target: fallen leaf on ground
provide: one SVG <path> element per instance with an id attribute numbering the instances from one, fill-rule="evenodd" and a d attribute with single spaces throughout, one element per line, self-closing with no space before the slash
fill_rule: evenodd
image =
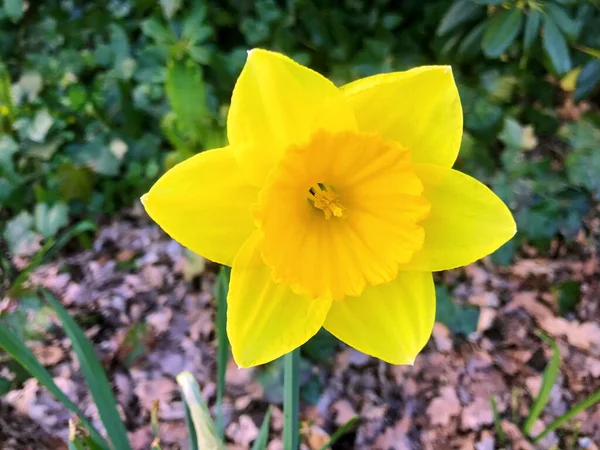
<path id="1" fill-rule="evenodd" d="M 431 425 L 436 426 L 448 426 L 452 418 L 459 415 L 461 409 L 461 405 L 455 390 L 452 386 L 445 386 L 440 389 L 440 396 L 432 400 L 427 410 L 427 414 L 430 419 Z"/>
<path id="2" fill-rule="evenodd" d="M 493 415 L 490 404 L 489 399 L 479 397 L 474 399 L 474 401 L 463 409 L 461 416 L 460 428 L 465 431 L 470 430 L 479 430 L 481 427 L 489 425 L 493 423 Z"/>
<path id="3" fill-rule="evenodd" d="M 39 345 L 31 348 L 32 351 L 39 361 L 45 366 L 51 366 L 55 365 L 64 359 L 64 352 L 62 348 L 57 346 L 47 346 Z"/>
<path id="4" fill-rule="evenodd" d="M 258 435 L 259 430 L 249 415 L 242 414 L 236 422 L 231 423 L 227 428 L 226 434 L 232 441 L 245 447 L 245 448 L 249 448 L 251 442 L 255 440 Z"/>

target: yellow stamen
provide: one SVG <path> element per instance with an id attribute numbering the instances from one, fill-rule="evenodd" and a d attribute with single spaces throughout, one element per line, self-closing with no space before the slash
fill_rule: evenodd
<path id="1" fill-rule="evenodd" d="M 331 217 L 343 218 L 345 211 L 345 209 L 339 201 L 339 195 L 330 187 L 321 183 L 317 183 L 309 189 L 308 198 L 311 204 L 316 208 L 322 210 L 327 220 L 331 219 Z"/>

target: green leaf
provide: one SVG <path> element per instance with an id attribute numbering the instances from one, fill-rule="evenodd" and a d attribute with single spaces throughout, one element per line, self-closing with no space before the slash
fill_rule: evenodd
<path id="1" fill-rule="evenodd" d="M 513 43 L 520 31 L 523 23 L 523 14 L 521 10 L 515 8 L 502 11 L 493 17 L 489 22 L 482 39 L 482 48 L 486 56 L 490 58 L 497 58 L 507 50 L 509 46 Z"/>
<path id="2" fill-rule="evenodd" d="M 590 56 L 596 59 L 600 59 L 600 49 L 593 48 L 579 45 L 577 45 L 576 48 L 581 51 Z"/>
<path id="3" fill-rule="evenodd" d="M 504 125 L 503 129 L 498 136 L 498 139 L 508 148 L 524 150 L 530 150 L 536 147 L 537 143 L 537 139 L 531 126 L 523 126 L 513 118 L 507 117 L 504 121 Z"/>
<path id="4" fill-rule="evenodd" d="M 574 280 L 570 280 L 560 284 L 557 288 L 556 291 L 558 299 L 558 305 L 559 313 L 563 316 L 574 311 L 581 298 L 581 283 Z"/>
<path id="5" fill-rule="evenodd" d="M 79 436 L 75 436 L 74 438 L 69 440 L 68 445 L 68 450 L 87 450 L 83 441 Z"/>
<path id="6" fill-rule="evenodd" d="M 207 406 L 200 392 L 200 387 L 190 372 L 183 372 L 177 376 L 177 381 L 180 387 L 183 398 L 189 409 L 194 427 L 199 449 L 204 449 L 225 450 L 226 448 L 222 441 L 218 438 L 214 424 L 212 420 Z"/>
<path id="7" fill-rule="evenodd" d="M 98 137 L 87 143 L 82 145 L 73 146 L 73 161 L 89 167 L 95 172 L 101 175 L 110 176 L 115 176 L 119 174 L 121 162 L 110 150 L 102 138 Z"/>
<path id="8" fill-rule="evenodd" d="M 593 92 L 600 84 L 600 59 L 595 59 L 588 62 L 583 68 L 578 77 L 574 94 L 574 100 L 578 102 Z"/>
<path id="9" fill-rule="evenodd" d="M 111 385 L 91 343 L 81 329 L 56 298 L 48 291 L 44 289 L 41 295 L 58 316 L 77 356 L 80 367 L 98 411 L 101 420 L 114 447 L 120 450 L 131 450 L 124 424 L 119 415 L 115 398 L 111 389 Z"/>
<path id="10" fill-rule="evenodd" d="M 4 232 L 4 236 L 7 242 L 9 250 L 17 255 L 28 254 L 35 250 L 36 244 L 38 241 L 38 234 L 32 231 L 34 220 L 32 216 L 25 211 L 20 211 L 22 212 L 8 221 Z"/>
<path id="11" fill-rule="evenodd" d="M 227 364 L 229 359 L 229 343 L 226 329 L 227 307 L 227 298 L 229 287 L 231 268 L 223 266 L 218 276 L 216 289 L 217 307 L 216 332 L 217 338 L 217 383 L 216 416 L 216 424 L 218 436 L 223 440 L 224 434 L 223 415 L 222 406 L 225 389 L 225 380 Z"/>
<path id="12" fill-rule="evenodd" d="M 90 422 L 86 419 L 82 412 L 58 387 L 55 383 L 52 376 L 37 359 L 33 353 L 25 345 L 22 340 L 15 335 L 4 325 L 0 322 L 0 347 L 19 363 L 24 369 L 34 377 L 59 401 L 68 409 L 79 416 L 85 427 L 96 442 L 105 450 L 111 450 L 109 444 L 95 429 Z"/>
<path id="13" fill-rule="evenodd" d="M 541 388 L 531 407 L 529 414 L 523 426 L 523 431 L 525 435 L 529 436 L 534 424 L 542 412 L 544 407 L 548 403 L 552 389 L 556 381 L 560 367 L 560 352 L 554 340 L 551 339 L 541 332 L 539 335 L 542 340 L 552 347 L 552 355 L 550 360 L 548 363 L 543 375 Z"/>
<path id="14" fill-rule="evenodd" d="M 51 206 L 45 203 L 37 203 L 34 210 L 35 225 L 36 229 L 46 238 L 54 236 L 60 228 L 64 227 L 68 222 L 68 209 L 66 204 L 62 203 L 57 203 Z"/>
<path id="15" fill-rule="evenodd" d="M 142 22 L 141 27 L 143 33 L 147 36 L 154 40 L 156 43 L 165 45 L 168 44 L 172 44 L 176 42 L 176 37 L 170 30 L 165 27 L 155 19 L 149 19 Z"/>
<path id="16" fill-rule="evenodd" d="M 479 309 L 469 306 L 460 306 L 454 302 L 446 286 L 436 285 L 436 301 L 437 305 L 436 312 L 436 321 L 444 324 L 454 333 L 460 333 L 467 336 L 476 330 L 479 317 Z"/>
<path id="17" fill-rule="evenodd" d="M 93 187 L 93 175 L 90 169 L 87 167 L 76 166 L 68 162 L 60 165 L 56 170 L 56 178 L 58 182 L 59 190 L 62 200 L 66 202 L 74 199 L 78 199 L 85 202 L 89 200 L 91 196 Z"/>
<path id="18" fill-rule="evenodd" d="M 598 175 L 600 172 L 600 154 L 597 149 L 587 148 L 574 148 L 567 156 L 565 163 L 569 180 L 575 185 L 584 187 L 591 192 L 593 196 L 596 200 L 600 200 L 600 178 Z"/>
<path id="19" fill-rule="evenodd" d="M 209 26 L 205 23 L 207 14 L 207 6 L 202 2 L 196 2 L 191 12 L 185 17 L 181 37 L 192 45 L 203 41 L 213 34 L 213 28 Z"/>
<path id="20" fill-rule="evenodd" d="M 596 149 L 598 144 L 600 141 L 600 128 L 597 126 L 590 120 L 584 118 L 576 122 L 569 123 L 562 127 L 558 132 L 559 136 L 568 142 L 569 145 L 575 149 Z"/>
<path id="21" fill-rule="evenodd" d="M 332 447 L 342 436 L 350 431 L 357 426 L 360 420 L 359 416 L 355 416 L 350 419 L 345 423 L 338 428 L 332 435 L 329 440 L 326 444 L 322 446 L 320 450 L 325 450 Z"/>
<path id="22" fill-rule="evenodd" d="M 481 85 L 489 95 L 491 100 L 503 103 L 511 103 L 514 92 L 519 83 L 519 79 L 513 75 L 502 75 L 497 69 L 493 69 L 481 73 L 480 77 Z"/>
<path id="23" fill-rule="evenodd" d="M 565 160 L 565 164 L 568 178 L 572 184 L 586 188 L 592 194 L 595 199 L 600 199 L 600 178 L 598 174 L 600 170 L 600 152 L 598 152 L 598 142 L 600 142 L 600 129 L 595 126 L 591 121 L 583 119 L 577 122 L 566 125 L 559 130 L 559 135 L 568 141 L 572 148 L 570 150 Z"/>
<path id="24" fill-rule="evenodd" d="M 578 34 L 580 30 L 580 25 L 568 15 L 566 11 L 562 7 L 551 2 L 546 5 L 548 15 L 549 15 L 563 33 L 571 39 L 575 39 Z"/>
<path id="25" fill-rule="evenodd" d="M 485 8 L 469 0 L 457 0 L 448 10 L 440 22 L 436 34 L 439 36 L 443 36 L 466 22 L 473 20 L 483 15 Z"/>
<path id="26" fill-rule="evenodd" d="M 168 62 L 166 83 L 165 87 L 167 96 L 175 114 L 176 120 L 184 134 L 185 137 L 195 143 L 199 143 L 201 139 L 202 133 L 210 116 L 207 110 L 206 103 L 206 93 L 205 86 L 199 66 L 191 60 L 185 58 L 182 60 L 176 60 L 172 59 Z"/>
<path id="27" fill-rule="evenodd" d="M 184 407 L 185 413 L 185 419 L 186 427 L 188 434 L 190 445 L 190 450 L 200 450 L 198 445 L 198 441 L 191 412 L 187 403 L 184 398 L 183 400 Z"/>
<path id="28" fill-rule="evenodd" d="M 2 135 L 0 138 L 0 172 L 13 173 L 14 171 L 13 155 L 17 152 L 19 148 L 17 144 L 11 136 L 7 135 Z"/>
<path id="29" fill-rule="evenodd" d="M 31 145 L 26 151 L 28 155 L 30 155 L 40 159 L 46 161 L 50 160 L 53 155 L 55 154 L 58 149 L 65 141 L 64 136 L 56 136 L 56 137 L 47 141 L 43 143 Z"/>
<path id="30" fill-rule="evenodd" d="M 23 15 L 24 9 L 23 0 L 4 0 L 4 10 L 7 16 L 14 22 L 19 21 Z"/>
<path id="31" fill-rule="evenodd" d="M 0 377 L 0 396 L 4 395 L 11 390 L 12 384 L 12 382 L 4 377 Z"/>
<path id="32" fill-rule="evenodd" d="M 173 17 L 182 6 L 182 0 L 160 0 L 160 4 L 162 8 L 164 16 L 167 20 L 171 20 Z"/>
<path id="33" fill-rule="evenodd" d="M 534 443 L 536 443 L 547 435 L 555 430 L 585 410 L 591 407 L 600 401 L 600 390 L 598 390 L 585 399 L 575 405 L 564 414 L 553 421 L 539 434 L 533 438 Z"/>
<path id="34" fill-rule="evenodd" d="M 572 67 L 571 56 L 565 39 L 552 18 L 548 15 L 545 15 L 544 28 L 542 39 L 543 48 L 550 62 L 552 69 L 557 75 L 562 76 L 569 72 Z"/>
<path id="35" fill-rule="evenodd" d="M 467 34 L 460 42 L 457 52 L 457 58 L 462 62 L 467 62 L 473 60 L 480 52 L 480 43 L 487 24 L 483 22 L 476 26 L 470 31 Z"/>
<path id="36" fill-rule="evenodd" d="M 0 107 L 6 110 L 5 113 L 10 121 L 14 120 L 14 107 L 11 92 L 11 86 L 12 82 L 9 74 L 5 67 L 0 63 Z M 2 129 L 2 120 L 0 120 L 0 132 Z"/>
<path id="37" fill-rule="evenodd" d="M 321 328 L 309 341 L 302 345 L 302 354 L 308 359 L 316 363 L 325 363 L 332 360 L 338 345 L 338 340 L 324 328 Z"/>
<path id="38" fill-rule="evenodd" d="M 27 137 L 34 142 L 41 143 L 45 140 L 46 136 L 53 124 L 54 120 L 46 108 L 38 111 L 35 115 L 33 121 L 29 125 L 27 129 Z"/>
<path id="39" fill-rule="evenodd" d="M 270 422 L 272 410 L 272 406 L 269 405 L 260 428 L 259 433 L 257 437 L 252 446 L 252 450 L 266 450 L 268 442 Z"/>
<path id="40" fill-rule="evenodd" d="M 530 51 L 538 36 L 541 22 L 542 15 L 540 11 L 531 9 L 528 14 L 526 20 L 523 41 L 523 50 L 525 55 L 529 54 Z"/>

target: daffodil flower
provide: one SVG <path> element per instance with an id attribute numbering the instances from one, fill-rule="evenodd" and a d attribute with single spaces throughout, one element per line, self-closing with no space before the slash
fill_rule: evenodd
<path id="1" fill-rule="evenodd" d="M 250 54 L 233 91 L 227 122 L 228 146 L 195 155 L 166 172 L 142 199 L 148 214 L 174 239 L 195 252 L 221 264 L 232 266 L 228 305 L 227 330 L 235 360 L 241 368 L 266 363 L 302 345 L 322 327 L 352 347 L 393 364 L 411 364 L 431 335 L 435 314 L 435 293 L 431 272 L 467 265 L 493 252 L 513 236 L 517 227 L 506 205 L 482 183 L 451 168 L 457 157 L 463 129 L 461 104 L 450 66 L 429 66 L 364 78 L 338 88 L 324 77 L 278 53 L 255 49 Z"/>

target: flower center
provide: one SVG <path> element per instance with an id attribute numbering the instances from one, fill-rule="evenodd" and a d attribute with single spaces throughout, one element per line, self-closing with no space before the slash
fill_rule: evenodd
<path id="1" fill-rule="evenodd" d="M 307 198 L 309 202 L 314 208 L 319 209 L 324 213 L 326 219 L 328 220 L 332 217 L 340 218 L 344 217 L 345 209 L 339 200 L 339 195 L 331 186 L 321 183 L 317 183 L 308 190 Z"/>
<path id="2" fill-rule="evenodd" d="M 359 296 L 369 284 L 373 286 L 388 283 L 397 277 L 398 272 L 424 244 L 424 230 L 420 223 L 429 215 L 429 203 L 423 195 L 423 184 L 413 171 L 410 150 L 397 143 L 385 141 L 377 134 L 348 131 L 340 132 L 318 131 L 305 143 L 289 147 L 270 175 L 261 192 L 253 212 L 258 227 L 261 231 L 260 249 L 263 262 L 271 268 L 273 280 L 280 286 L 288 286 L 293 292 L 312 298 L 331 298 L 341 300 L 348 296 Z"/>

